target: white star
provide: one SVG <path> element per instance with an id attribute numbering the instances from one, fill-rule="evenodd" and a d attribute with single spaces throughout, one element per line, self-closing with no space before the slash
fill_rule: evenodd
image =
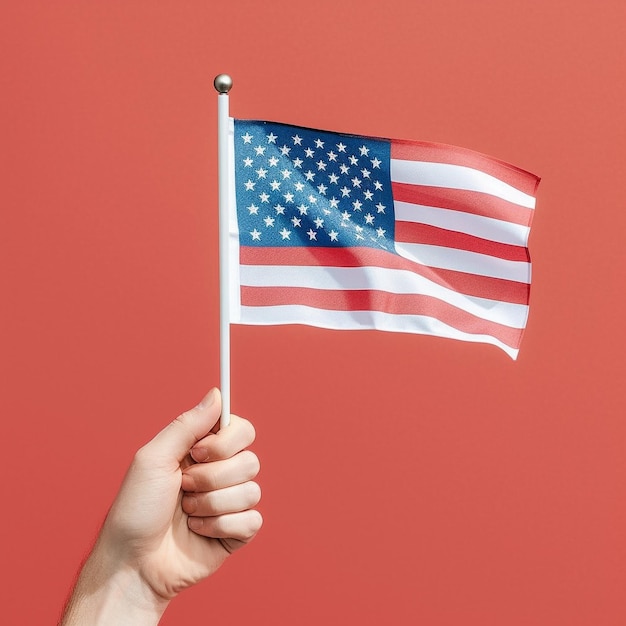
<path id="1" fill-rule="evenodd" d="M 302 191 L 305 185 L 300 181 L 299 181 L 294 184 L 296 191 Z"/>
<path id="2" fill-rule="evenodd" d="M 338 208 L 339 202 L 339 200 L 334 197 L 329 201 L 331 208 Z"/>
<path id="3" fill-rule="evenodd" d="M 279 160 L 277 157 L 273 156 L 271 157 L 270 157 L 268 161 L 269 165 L 273 167 L 278 165 L 279 161 Z"/>
<path id="4" fill-rule="evenodd" d="M 310 170 L 309 170 L 303 175 L 305 175 L 305 179 L 308 181 L 312 181 L 315 176 L 315 174 Z"/>
<path id="5" fill-rule="evenodd" d="M 298 158 L 297 158 L 293 160 L 294 167 L 297 168 L 301 168 L 303 161 L 302 159 Z"/>
<path id="6" fill-rule="evenodd" d="M 317 232 L 312 230 L 313 229 L 309 229 L 309 231 L 307 231 L 307 235 L 308 235 L 310 240 L 316 240 Z"/>
<path id="7" fill-rule="evenodd" d="M 341 143 L 337 144 L 337 146 L 338 152 L 345 152 L 347 147 L 345 144 Z"/>
<path id="8" fill-rule="evenodd" d="M 327 153 L 327 154 L 329 161 L 336 161 L 337 157 L 337 156 L 335 152 L 331 150 L 331 151 Z"/>
<path id="9" fill-rule="evenodd" d="M 337 241 L 338 239 L 338 232 L 334 230 L 332 230 L 329 232 L 329 236 L 331 240 L 332 241 Z"/>
<path id="10" fill-rule="evenodd" d="M 365 190 L 364 193 L 364 198 L 367 200 L 372 200 L 373 196 L 373 193 L 370 191 L 372 190 Z"/>
<path id="11" fill-rule="evenodd" d="M 338 180 L 338 176 L 335 174 L 330 174 L 329 177 L 330 184 L 331 183 L 337 184 Z"/>
<path id="12" fill-rule="evenodd" d="M 308 148 L 306 149 L 305 150 L 305 155 L 310 158 L 311 158 L 314 156 L 314 152 L 312 149 Z"/>
<path id="13" fill-rule="evenodd" d="M 279 204 L 277 204 L 274 208 L 276 212 L 277 215 L 285 214 L 285 207 Z"/>
<path id="14" fill-rule="evenodd" d="M 351 192 L 351 190 L 345 186 L 340 190 L 342 194 L 342 197 L 349 197 Z"/>
<path id="15" fill-rule="evenodd" d="M 369 148 L 368 148 L 364 145 L 359 148 L 360 154 L 362 156 L 368 156 L 369 152 Z"/>
<path id="16" fill-rule="evenodd" d="M 341 165 L 340 166 L 340 170 L 342 174 L 346 174 L 346 176 L 349 172 L 349 168 L 347 165 L 343 164 Z"/>
<path id="17" fill-rule="evenodd" d="M 374 223 L 375 217 L 371 213 L 367 213 L 364 217 L 366 224 L 371 225 Z"/>
<path id="18" fill-rule="evenodd" d="M 362 233 L 363 229 L 363 227 L 359 225 L 356 225 L 355 227 L 355 231 L 358 233 Z"/>
<path id="19" fill-rule="evenodd" d="M 246 133 L 246 134 L 240 137 L 243 139 L 244 144 L 250 144 L 252 139 L 254 137 L 247 132 Z"/>
<path id="20" fill-rule="evenodd" d="M 266 148 L 267 147 L 261 146 L 260 145 L 254 148 L 257 156 L 261 156 L 264 155 Z"/>
<path id="21" fill-rule="evenodd" d="M 351 217 L 351 216 L 345 209 L 344 211 L 341 215 L 342 220 L 346 221 L 350 219 Z"/>
<path id="22" fill-rule="evenodd" d="M 293 202 L 294 195 L 290 192 L 288 192 L 283 195 L 283 198 L 284 196 L 286 202 L 290 203 Z"/>
<path id="23" fill-rule="evenodd" d="M 258 178 L 266 178 L 267 170 L 266 170 L 263 168 L 259 168 L 256 172 Z"/>
<path id="24" fill-rule="evenodd" d="M 256 183 L 250 180 L 249 180 L 244 183 L 246 190 L 246 191 L 250 191 L 254 189 Z"/>
<path id="25" fill-rule="evenodd" d="M 371 173 L 369 169 L 363 168 L 361 171 L 363 177 L 365 178 L 369 178 Z"/>
<path id="26" fill-rule="evenodd" d="M 377 235 L 380 239 L 380 237 L 384 237 L 386 230 L 381 227 L 380 227 L 376 229 Z"/>
<path id="27" fill-rule="evenodd" d="M 377 210 L 377 213 L 385 213 L 385 205 L 379 202 L 376 206 Z"/>
<path id="28" fill-rule="evenodd" d="M 350 155 L 352 156 L 349 156 L 349 160 L 352 166 L 353 165 L 357 165 L 358 163 L 358 159 L 354 155 Z"/>
<path id="29" fill-rule="evenodd" d="M 268 194 L 265 192 L 264 192 L 259 195 L 259 196 L 262 203 L 268 203 L 269 201 L 269 194 Z"/>
<path id="30" fill-rule="evenodd" d="M 280 149 L 281 154 L 284 156 L 288 156 L 291 149 L 291 148 L 286 145 L 283 145 Z"/>
<path id="31" fill-rule="evenodd" d="M 383 185 L 379 181 L 375 181 L 374 184 L 375 189 L 379 191 L 383 189 Z"/>
<path id="32" fill-rule="evenodd" d="M 325 215 L 331 215 L 332 211 L 328 209 L 324 208 L 322 210 Z"/>
<path id="33" fill-rule="evenodd" d="M 356 177 L 355 176 L 352 180 L 353 187 L 357 187 L 360 188 L 361 186 L 361 180 Z"/>
<path id="34" fill-rule="evenodd" d="M 283 240 L 287 240 L 291 238 L 290 237 L 291 231 L 287 230 L 284 226 L 283 229 L 280 231 L 279 232 Z"/>
<path id="35" fill-rule="evenodd" d="M 276 144 L 277 135 L 274 135 L 272 131 L 267 137 L 268 143 Z"/>
<path id="36" fill-rule="evenodd" d="M 266 216 L 263 221 L 265 222 L 266 227 L 272 227 L 274 226 L 275 218 L 274 218 L 270 216 Z"/>
<path id="37" fill-rule="evenodd" d="M 380 169 L 380 166 L 381 162 L 376 156 L 375 158 L 371 160 L 372 166 L 373 168 L 377 168 Z"/>
<path id="38" fill-rule="evenodd" d="M 313 221 L 318 229 L 323 227 L 324 221 L 322 218 L 318 217 Z"/>
<path id="39" fill-rule="evenodd" d="M 251 167 L 253 164 L 253 160 L 251 157 L 247 157 L 243 160 L 245 168 L 246 167 Z"/>
<path id="40" fill-rule="evenodd" d="M 258 215 L 258 211 L 259 207 L 254 204 L 252 204 L 248 207 L 249 213 L 251 215 L 253 214 Z"/>
<path id="41" fill-rule="evenodd" d="M 324 146 L 324 142 L 319 139 L 316 139 L 315 142 L 316 148 L 318 148 L 322 149 Z"/>
<path id="42" fill-rule="evenodd" d="M 308 211 L 308 207 L 306 205 L 302 204 L 297 207 L 300 214 L 301 215 L 307 215 Z"/>
<path id="43" fill-rule="evenodd" d="M 324 184 L 320 184 L 317 188 L 319 193 L 323 195 L 325 195 L 326 194 L 327 188 Z"/>
<path id="44" fill-rule="evenodd" d="M 272 180 L 270 184 L 272 191 L 277 191 L 280 189 L 281 183 L 275 180 Z"/>
<path id="45" fill-rule="evenodd" d="M 302 138 L 298 135 L 296 133 L 296 135 L 292 137 L 292 142 L 293 140 L 294 145 L 301 145 L 302 143 Z"/>
<path id="46" fill-rule="evenodd" d="M 321 160 L 319 160 L 316 164 L 318 168 L 318 172 L 320 170 L 325 170 L 327 166 L 326 163 Z"/>
<path id="47" fill-rule="evenodd" d="M 308 199 L 311 204 L 316 204 L 317 200 L 316 196 L 310 195 L 309 194 Z"/>
<path id="48" fill-rule="evenodd" d="M 301 225 L 301 219 L 295 216 L 291 218 L 291 222 L 293 223 L 294 227 L 300 227 Z"/>
<path id="49" fill-rule="evenodd" d="M 284 180 L 285 179 L 290 178 L 291 174 L 291 171 L 285 168 L 286 169 L 280 170 Z"/>
<path id="50" fill-rule="evenodd" d="M 364 236 L 361 234 L 357 233 L 356 235 L 356 239 L 359 240 L 364 240 Z"/>
<path id="51" fill-rule="evenodd" d="M 262 233 L 255 228 L 253 231 L 250 231 L 250 234 L 252 237 L 253 242 L 255 240 L 259 241 Z"/>
<path id="52" fill-rule="evenodd" d="M 355 211 L 361 211 L 362 207 L 362 203 L 357 199 L 352 204 Z"/>

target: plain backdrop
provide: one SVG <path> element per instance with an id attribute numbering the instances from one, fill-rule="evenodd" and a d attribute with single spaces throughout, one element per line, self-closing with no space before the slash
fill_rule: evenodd
<path id="1" fill-rule="evenodd" d="M 53 624 L 136 448 L 218 382 L 217 155 L 215 74 L 232 74 L 231 114 L 354 133 L 452 143 L 493 155 L 542 176 L 530 244 L 533 266 L 530 318 L 517 363 L 493 347 L 421 336 L 368 332 L 337 332 L 298 326 L 232 328 L 233 411 L 250 418 L 257 427 L 265 526 L 253 544 L 230 560 L 218 574 L 173 602 L 162 624 L 323 624 L 463 626 L 620 626 L 626 623 L 626 438 L 624 377 L 626 253 L 625 117 L 626 5 L 622 0 L 421 0 L 215 1 L 111 0 L 107 1 L 0 2 L 0 356 L 1 622 L 10 625 Z"/>

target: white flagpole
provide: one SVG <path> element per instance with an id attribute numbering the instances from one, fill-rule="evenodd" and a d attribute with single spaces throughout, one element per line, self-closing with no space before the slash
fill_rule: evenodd
<path id="1" fill-rule="evenodd" d="M 218 93 L 218 176 L 219 198 L 219 271 L 220 293 L 220 382 L 222 401 L 222 411 L 220 421 L 220 429 L 230 424 L 230 326 L 229 303 L 229 268 L 228 264 L 229 254 L 229 197 L 228 162 L 229 92 L 232 86 L 232 78 L 226 74 L 219 74 L 214 80 L 214 85 Z"/>

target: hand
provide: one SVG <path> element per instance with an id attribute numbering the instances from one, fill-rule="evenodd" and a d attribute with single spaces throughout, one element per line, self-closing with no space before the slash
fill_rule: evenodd
<path id="1" fill-rule="evenodd" d="M 260 487 L 252 481 L 259 469 L 258 458 L 250 451 L 244 449 L 254 441 L 254 427 L 246 420 L 232 415 L 230 425 L 214 433 L 221 411 L 221 396 L 215 388 L 193 409 L 181 415 L 137 452 L 104 524 L 93 551 L 81 572 L 75 591 L 70 601 L 63 624 L 156 624 L 170 600 L 182 590 L 198 582 L 218 569 L 228 555 L 251 540 L 261 527 L 262 518 L 254 508 L 260 498 Z"/>

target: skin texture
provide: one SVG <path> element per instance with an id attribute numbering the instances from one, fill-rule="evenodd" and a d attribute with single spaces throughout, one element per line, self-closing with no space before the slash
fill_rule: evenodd
<path id="1" fill-rule="evenodd" d="M 233 415 L 229 426 L 217 431 L 221 407 L 220 391 L 213 388 L 196 407 L 178 417 L 137 452 L 90 555 L 82 568 L 61 625 L 157 624 L 168 604 L 177 594 L 215 572 L 229 555 L 253 539 L 263 523 L 261 516 L 254 508 L 260 500 L 260 487 L 253 481 L 259 470 L 258 458 L 247 448 L 256 436 L 252 423 Z"/>

